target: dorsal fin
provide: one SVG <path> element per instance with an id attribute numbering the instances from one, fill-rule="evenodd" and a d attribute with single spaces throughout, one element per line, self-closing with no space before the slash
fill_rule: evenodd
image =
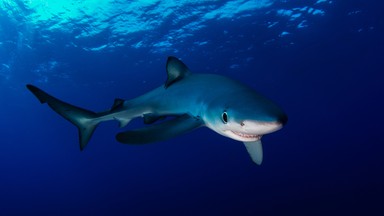
<path id="1" fill-rule="evenodd" d="M 174 83 L 180 80 L 185 76 L 189 74 L 190 72 L 187 66 L 181 61 L 175 57 L 171 56 L 169 56 L 167 61 L 166 68 L 168 77 L 164 87 L 167 88 Z"/>

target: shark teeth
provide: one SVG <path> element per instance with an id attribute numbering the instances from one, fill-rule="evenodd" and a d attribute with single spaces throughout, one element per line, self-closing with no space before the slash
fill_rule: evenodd
<path id="1" fill-rule="evenodd" d="M 254 139 L 259 140 L 261 137 L 261 135 L 250 134 L 242 133 L 234 131 L 232 131 L 235 135 L 245 138 Z"/>

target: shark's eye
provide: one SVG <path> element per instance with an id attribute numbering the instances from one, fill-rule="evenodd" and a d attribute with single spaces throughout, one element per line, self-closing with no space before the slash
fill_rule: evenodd
<path id="1" fill-rule="evenodd" d="M 222 114 L 222 121 L 226 124 L 228 121 L 228 116 L 227 112 L 224 111 Z"/>

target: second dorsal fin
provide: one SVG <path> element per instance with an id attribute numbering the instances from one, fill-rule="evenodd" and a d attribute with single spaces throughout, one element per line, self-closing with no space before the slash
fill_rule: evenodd
<path id="1" fill-rule="evenodd" d="M 119 98 L 117 98 L 114 100 L 114 104 L 112 106 L 110 111 L 114 111 L 123 106 L 124 100 Z"/>

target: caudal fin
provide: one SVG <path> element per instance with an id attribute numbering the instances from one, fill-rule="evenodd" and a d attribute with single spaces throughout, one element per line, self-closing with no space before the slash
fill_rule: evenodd
<path id="1" fill-rule="evenodd" d="M 62 101 L 50 95 L 38 88 L 32 85 L 28 84 L 27 87 L 39 100 L 42 103 L 46 103 L 56 112 L 72 123 L 78 128 L 79 134 L 80 149 L 83 150 L 89 141 L 99 122 L 95 119 L 99 116 L 95 113 L 72 105 Z"/>

